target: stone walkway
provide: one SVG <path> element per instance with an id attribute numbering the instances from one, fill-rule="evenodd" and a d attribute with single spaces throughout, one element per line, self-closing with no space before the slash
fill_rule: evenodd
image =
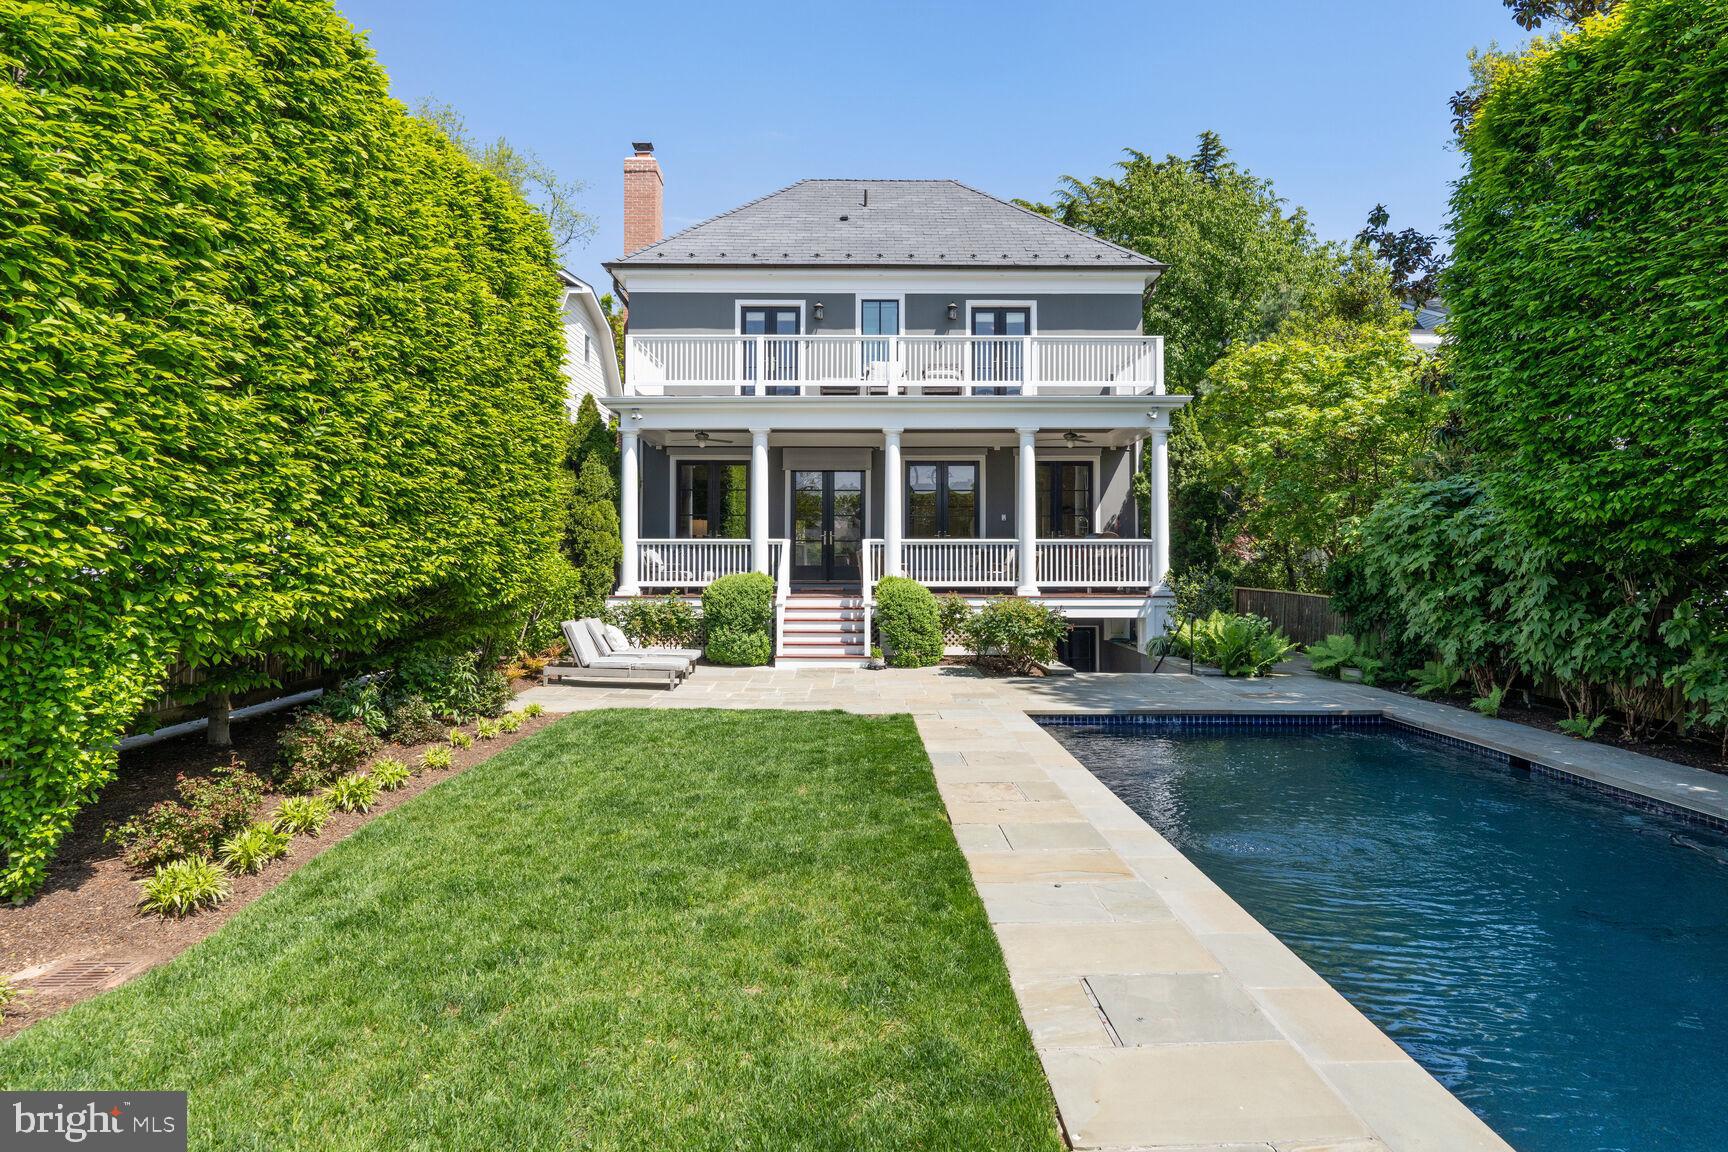
<path id="1" fill-rule="evenodd" d="M 960 667 L 898 672 L 704 668 L 676 692 L 635 688 L 541 687 L 521 696 L 552 711 L 621 706 L 826 709 L 914 716 L 955 830 L 1001 945 L 1026 1022 L 1049 1077 L 1066 1133 L 1075 1148 L 1201 1152 L 1468 1152 L 1509 1147 L 1409 1057 L 1104 786 L 1027 714 L 1137 711 L 1381 714 L 1480 743 L 1604 784 L 1728 817 L 1722 777 L 1391 694 L 1300 674 L 1247 682 L 1183 675 L 1086 675 L 1063 679 L 989 680 Z"/>

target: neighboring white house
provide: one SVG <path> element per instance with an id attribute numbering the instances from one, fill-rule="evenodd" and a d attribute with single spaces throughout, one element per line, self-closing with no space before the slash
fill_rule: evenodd
<path id="1" fill-rule="evenodd" d="M 603 403 L 607 397 L 618 393 L 620 386 L 615 347 L 611 328 L 591 286 L 566 271 L 560 270 L 558 274 L 565 287 L 561 311 L 566 347 L 564 367 L 569 384 L 567 404 L 573 416 L 585 395 L 593 395 L 598 403 Z"/>
<path id="2" fill-rule="evenodd" d="M 777 577 L 776 659 L 858 661 L 866 655 L 875 580 L 897 574 L 974 599 L 1014 593 L 1061 607 L 1075 626 L 1061 656 L 1078 669 L 1137 667 L 1138 657 L 1109 641 L 1161 635 L 1171 600 L 1164 583 L 1169 561 L 1167 438 L 1172 414 L 1190 399 L 1164 392 L 1162 337 L 1142 333 L 1143 296 L 1164 265 L 951 180 L 804 180 L 661 240 L 661 174 L 650 144 L 626 161 L 625 234 L 634 251 L 607 264 L 627 313 L 625 383 L 604 401 L 621 422 L 623 559 L 616 598 L 695 593 L 721 574 L 757 570 Z M 1132 480 L 1149 452 L 1151 523 L 1142 523 Z"/>

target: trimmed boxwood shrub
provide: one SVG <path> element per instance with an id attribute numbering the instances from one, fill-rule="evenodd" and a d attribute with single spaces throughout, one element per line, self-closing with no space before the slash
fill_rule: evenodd
<path id="1" fill-rule="evenodd" d="M 556 484 L 568 437 L 556 271 L 546 223 L 500 178 L 471 163 L 441 132 L 394 101 L 372 51 L 326 0 L 242 4 L 181 0 L 83 0 L 7 7 L 0 36 L 0 278 L 5 314 L 0 366 L 0 688 L 0 897 L 28 897 L 74 815 L 113 775 L 115 741 L 179 661 L 210 673 L 210 692 L 258 684 L 265 661 L 356 660 L 409 636 L 455 635 L 481 647 L 510 620 L 561 537 L 568 486 Z"/>
<path id="2" fill-rule="evenodd" d="M 738 666 L 768 665 L 773 655 L 773 605 L 775 586 L 773 578 L 762 572 L 726 575 L 708 585 L 703 593 L 703 614 L 707 637 L 706 656 L 715 663 Z"/>
<path id="3" fill-rule="evenodd" d="M 917 581 L 901 577 L 884 577 L 875 585 L 876 625 L 889 663 L 895 667 L 922 667 L 939 663 L 943 653 L 944 643 L 938 603 L 931 591 Z"/>

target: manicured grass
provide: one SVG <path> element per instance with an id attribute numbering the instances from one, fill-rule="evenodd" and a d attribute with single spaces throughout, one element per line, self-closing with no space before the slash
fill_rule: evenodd
<path id="1" fill-rule="evenodd" d="M 623 710 L 575 715 L 384 816 L 304 868 L 179 960 L 0 1044 L 0 1084 L 8 1088 L 187 1088 L 194 1149 L 1060 1149 L 1047 1088 L 1024 1029 L 994 940 L 948 826 L 912 722 L 832 713 Z"/>

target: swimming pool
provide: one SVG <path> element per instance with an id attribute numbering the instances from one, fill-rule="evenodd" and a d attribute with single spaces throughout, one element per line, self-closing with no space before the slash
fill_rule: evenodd
<path id="1" fill-rule="evenodd" d="M 1345 728 L 1193 728 L 1133 718 L 1095 725 L 1057 725 L 1050 730 L 1088 768 L 1521 1152 L 1719 1150 L 1728 1140 L 1728 837 L 1668 815 L 1643 812 L 1389 725 Z"/>

